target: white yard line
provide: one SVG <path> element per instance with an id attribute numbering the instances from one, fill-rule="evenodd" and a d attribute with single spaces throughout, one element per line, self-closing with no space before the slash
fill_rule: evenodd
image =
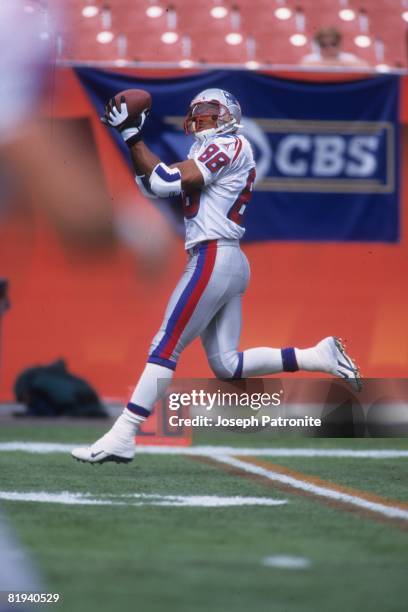
<path id="1" fill-rule="evenodd" d="M 322 457 L 345 458 L 364 458 L 381 459 L 408 458 L 408 450 L 385 449 L 369 450 L 334 449 L 298 448 L 282 448 L 278 447 L 264 448 L 248 448 L 213 446 L 198 446 L 188 447 L 139 445 L 135 448 L 138 454 L 173 455 L 205 456 L 212 457 L 231 455 L 235 456 L 262 457 Z M 14 451 L 43 454 L 58 453 L 69 453 L 76 446 L 81 446 L 81 444 L 71 444 L 13 441 L 0 443 L 0 452 L 9 452 Z"/>
<path id="2" fill-rule="evenodd" d="M 272 556 L 266 557 L 261 560 L 261 564 L 266 567 L 270 567 L 274 568 L 294 570 L 307 569 L 311 566 L 311 562 L 308 558 L 289 555 L 274 555 Z"/>
<path id="3" fill-rule="evenodd" d="M 395 506 L 390 506 L 368 500 L 361 497 L 343 492 L 334 488 L 329 488 L 314 484 L 306 479 L 304 480 L 274 471 L 227 455 L 217 455 L 212 458 L 219 462 L 239 469 L 247 473 L 264 477 L 272 481 L 278 482 L 291 488 L 299 490 L 327 499 L 352 505 L 390 518 L 397 519 L 408 520 L 408 511 Z"/>
<path id="4" fill-rule="evenodd" d="M 4 491 L 0 491 L 0 500 L 11 501 L 18 501 L 44 503 L 52 503 L 68 505 L 126 505 L 126 502 L 117 502 L 105 499 L 90 499 L 87 494 L 75 493 L 70 492 L 52 493 L 44 491 L 36 492 Z"/>
<path id="5" fill-rule="evenodd" d="M 56 493 L 44 491 L 34 492 L 0 491 L 0 500 L 45 503 L 53 503 L 67 505 L 139 506 L 195 507 L 209 507 L 207 508 L 242 506 L 281 506 L 287 504 L 287 500 L 262 497 L 246 497 L 240 496 L 226 497 L 214 495 L 189 496 L 173 495 L 147 494 L 110 495 L 94 496 L 88 493 L 77 493 L 65 491 Z M 122 501 L 117 501 L 118 496 Z"/>

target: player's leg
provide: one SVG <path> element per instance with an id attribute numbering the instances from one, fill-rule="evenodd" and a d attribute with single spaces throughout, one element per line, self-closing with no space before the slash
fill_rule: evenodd
<path id="1" fill-rule="evenodd" d="M 264 347 L 249 349 L 243 352 L 243 377 L 266 375 L 284 371 L 293 372 L 300 370 L 330 373 L 347 379 L 358 391 L 361 387 L 360 374 L 357 366 L 347 354 L 341 340 L 333 335 L 322 340 L 312 348 L 301 349 L 294 347 L 279 349 Z"/>
<path id="2" fill-rule="evenodd" d="M 164 395 L 171 381 L 182 351 L 200 334 L 202 329 L 207 326 L 214 313 L 217 309 L 225 291 L 225 284 L 219 281 L 220 276 L 219 269 L 221 261 L 217 261 L 217 247 L 215 243 L 208 246 L 200 248 L 194 256 L 189 259 L 186 268 L 169 301 L 161 327 L 153 340 L 150 348 L 146 366 L 132 395 L 125 412 L 130 412 L 137 418 L 147 418 L 156 402 Z"/>
<path id="3" fill-rule="evenodd" d="M 201 336 L 211 368 L 219 378 L 233 378 L 270 375 L 284 371 L 291 372 L 300 370 L 325 372 L 346 378 L 357 389 L 361 389 L 360 375 L 357 367 L 353 361 L 346 353 L 343 345 L 337 337 L 327 337 L 311 348 L 301 349 L 293 347 L 281 348 L 260 347 L 248 349 L 242 352 L 238 351 L 242 317 L 241 310 L 241 295 L 235 295 L 219 310 Z M 242 268 L 247 265 L 245 256 L 243 256 Z"/>
<path id="4" fill-rule="evenodd" d="M 201 335 L 210 365 L 216 376 L 220 378 L 242 378 L 268 375 L 284 371 L 291 372 L 300 370 L 330 373 L 347 379 L 358 391 L 361 386 L 359 371 L 355 364 L 347 354 L 340 340 L 335 337 L 327 337 L 311 348 L 301 349 L 293 347 L 281 348 L 259 347 L 253 348 L 240 352 L 238 348 L 241 325 L 241 296 L 235 296 L 219 310 L 205 331 Z"/>
<path id="5" fill-rule="evenodd" d="M 80 460 L 96 463 L 107 461 L 130 461 L 134 455 L 134 437 L 140 424 L 149 416 L 156 401 L 163 396 L 171 381 L 181 352 L 208 324 L 224 299 L 224 295 L 228 295 L 229 277 L 224 268 L 224 255 L 217 256 L 217 242 L 199 248 L 194 256 L 190 258 L 183 275 L 180 280 L 170 299 L 161 328 L 153 340 L 146 366 L 126 407 L 109 432 L 90 447 L 73 449 L 72 455 Z"/>
<path id="6" fill-rule="evenodd" d="M 210 367 L 216 376 L 221 379 L 238 378 L 242 378 L 242 352 L 238 352 L 238 346 L 240 337 L 242 317 L 241 310 L 241 295 L 235 295 L 225 304 L 220 308 L 201 335 L 201 339 L 205 350 Z"/>
<path id="7" fill-rule="evenodd" d="M 86 447 L 77 447 L 72 450 L 72 456 L 81 461 L 92 463 L 101 463 L 112 461 L 119 463 L 126 463 L 131 461 L 135 454 L 134 438 L 141 424 L 148 418 L 155 403 L 165 391 L 173 376 L 173 370 L 159 365 L 147 363 L 144 370 L 126 407 L 107 433 L 90 446 Z"/>
<path id="8" fill-rule="evenodd" d="M 253 376 L 260 376 L 283 371 L 282 353 L 281 349 L 261 347 L 247 350 L 242 352 L 238 351 L 242 320 L 242 295 L 235 295 L 219 310 L 201 335 L 202 340 L 210 366 L 216 376 L 220 378 L 241 378 Z"/>
<path id="9" fill-rule="evenodd" d="M 149 416 L 155 404 L 165 393 L 172 379 L 181 352 L 185 344 L 193 338 L 191 320 L 206 289 L 214 266 L 214 253 L 202 254 L 197 253 L 194 257 L 190 257 L 183 274 L 169 300 L 161 326 L 151 344 L 146 365 L 126 407 L 124 414 L 137 425 Z M 198 318 L 196 312 L 195 321 Z"/>

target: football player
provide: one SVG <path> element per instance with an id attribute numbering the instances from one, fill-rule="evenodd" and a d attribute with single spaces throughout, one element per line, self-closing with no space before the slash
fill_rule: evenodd
<path id="1" fill-rule="evenodd" d="M 119 109 L 112 98 L 106 109 L 104 122 L 118 131 L 129 146 L 138 184 L 144 193 L 151 197 L 182 196 L 186 234 L 185 246 L 188 258 L 186 268 L 170 299 L 160 328 L 152 342 L 145 368 L 126 407 L 109 432 L 89 447 L 73 449 L 72 454 L 76 459 L 92 463 L 132 461 L 135 453 L 134 438 L 139 426 L 149 415 L 154 405 L 170 384 L 180 356 L 185 347 L 200 335 L 210 365 L 215 375 L 221 379 L 261 376 L 285 371 L 290 372 L 301 370 L 326 372 L 346 378 L 356 389 L 360 388 L 360 376 L 357 366 L 347 354 L 340 340 L 335 337 L 327 337 L 311 348 L 301 349 L 292 347 L 282 348 L 257 347 L 242 351 L 238 350 L 241 327 L 241 300 L 249 282 L 250 268 L 239 242 L 245 231 L 243 223 L 246 209 L 250 200 L 256 173 L 254 159 L 250 144 L 238 131 L 241 126 L 241 108 L 233 94 L 220 89 L 208 89 L 198 94 L 191 102 L 184 124 L 185 132 L 196 137 L 186 160 L 169 166 L 158 158 L 142 141 L 142 130 L 148 114 L 144 111 L 135 121 L 130 118 L 125 98 L 121 99 Z"/>

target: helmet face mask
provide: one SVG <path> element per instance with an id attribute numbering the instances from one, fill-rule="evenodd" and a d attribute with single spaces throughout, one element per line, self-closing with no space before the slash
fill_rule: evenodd
<path id="1" fill-rule="evenodd" d="M 193 134 L 195 135 L 200 132 L 209 128 L 218 128 L 232 120 L 232 117 L 226 107 L 222 105 L 216 100 L 213 101 L 192 103 L 185 121 L 185 129 L 186 133 Z"/>
<path id="2" fill-rule="evenodd" d="M 202 140 L 211 135 L 234 132 L 240 127 L 239 123 L 241 116 L 241 110 L 238 102 L 232 95 L 225 91 L 220 89 L 208 89 L 198 94 L 192 101 L 187 115 L 184 122 L 184 127 L 185 133 L 194 135 L 197 139 Z"/>

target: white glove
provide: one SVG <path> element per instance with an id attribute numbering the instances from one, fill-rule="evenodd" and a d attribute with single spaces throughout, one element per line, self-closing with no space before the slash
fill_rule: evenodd
<path id="1" fill-rule="evenodd" d="M 141 139 L 140 135 L 144 124 L 149 113 L 149 109 L 146 109 L 135 118 L 130 118 L 125 97 L 121 95 L 120 104 L 120 109 L 117 108 L 115 98 L 112 98 L 107 105 L 105 109 L 105 113 L 101 120 L 105 124 L 116 129 L 121 135 L 128 146 L 131 146 Z"/>

